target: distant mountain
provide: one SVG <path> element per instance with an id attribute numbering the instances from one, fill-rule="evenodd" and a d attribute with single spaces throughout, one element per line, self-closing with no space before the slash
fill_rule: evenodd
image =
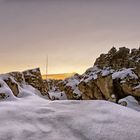
<path id="1" fill-rule="evenodd" d="M 74 76 L 75 73 L 62 73 L 60 74 L 49 74 L 46 76 L 47 75 L 42 75 L 42 78 L 45 79 L 47 78 L 48 79 L 63 80 L 64 80 L 64 79 L 69 77 Z"/>

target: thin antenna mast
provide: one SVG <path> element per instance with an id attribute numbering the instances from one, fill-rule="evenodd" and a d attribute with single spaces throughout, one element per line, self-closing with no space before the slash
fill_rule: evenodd
<path id="1" fill-rule="evenodd" d="M 46 81 L 48 77 L 48 54 L 46 57 Z"/>

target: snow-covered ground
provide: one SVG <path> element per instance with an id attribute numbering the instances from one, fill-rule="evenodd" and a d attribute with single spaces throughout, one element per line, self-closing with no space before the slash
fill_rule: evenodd
<path id="1" fill-rule="evenodd" d="M 10 77 L 12 81 L 18 85 L 19 93 L 16 97 L 10 88 L 4 80 L 10 76 L 8 75 L 1 75 L 0 78 L 0 128 L 0 140 L 140 140 L 140 106 L 133 96 L 129 96 L 124 99 L 119 100 L 120 105 L 108 101 L 94 100 L 82 101 L 61 100 L 63 99 L 67 99 L 65 93 L 60 91 L 55 88 L 51 91 L 49 93 L 51 99 L 62 99 L 58 101 L 53 101 L 49 100 L 47 95 L 43 97 L 40 92 L 36 89 L 29 85 L 25 83 L 21 84 L 21 85 L 14 80 L 13 77 Z M 108 68 L 102 71 L 95 66 L 94 69 L 90 69 L 86 72 L 92 74 L 86 78 L 87 82 L 91 76 L 95 80 L 100 72 L 104 76 L 105 76 L 114 72 Z M 112 77 L 124 79 L 127 75 L 133 78 L 137 78 L 130 68 L 129 70 L 124 69 L 115 73 Z M 81 94 L 77 86 L 81 80 L 79 79 L 71 78 L 66 81 L 67 86 L 71 86 L 74 91 L 74 93 L 79 95 Z M 139 88 L 138 84 L 135 88 Z M 86 76 L 86 74 L 82 76 Z"/>
<path id="2" fill-rule="evenodd" d="M 71 101 L 67 100 L 63 101 L 53 101 L 47 100 L 42 98 L 37 95 L 31 95 L 22 97 L 17 100 L 8 101 L 4 101 L 0 102 L 0 140 L 140 140 L 140 112 L 110 102 L 104 101 Z"/>

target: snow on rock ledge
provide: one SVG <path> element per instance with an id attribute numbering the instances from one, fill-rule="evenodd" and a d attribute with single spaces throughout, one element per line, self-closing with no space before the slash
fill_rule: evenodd
<path id="1" fill-rule="evenodd" d="M 36 69 L 29 70 L 22 72 L 13 72 L 5 74 L 1 74 L 0 77 L 0 98 L 1 100 L 14 99 L 18 99 L 20 97 L 27 96 L 32 94 L 36 94 L 43 97 L 43 95 L 46 99 L 48 95 L 47 90 L 47 85 L 45 85 L 41 76 L 40 70 L 38 68 Z M 27 92 L 27 95 L 24 94 L 26 94 Z M 27 91 L 28 89 L 28 92 Z"/>
<path id="2" fill-rule="evenodd" d="M 131 77 L 129 78 L 133 79 L 138 79 L 138 76 L 133 72 L 134 68 L 127 68 L 129 69 L 124 68 L 124 69 L 117 71 L 112 74 L 112 78 L 115 79 L 122 79 L 120 80 L 127 78 Z"/>

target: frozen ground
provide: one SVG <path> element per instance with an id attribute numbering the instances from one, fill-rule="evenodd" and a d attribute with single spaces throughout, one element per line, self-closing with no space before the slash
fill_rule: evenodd
<path id="1" fill-rule="evenodd" d="M 61 101 L 50 101 L 42 98 L 37 95 L 30 95 L 26 96 L 16 99 L 18 100 L 4 101 L 0 102 L 0 140 L 140 140 L 140 112 L 136 111 L 132 109 L 115 104 L 110 102 L 104 101 L 67 101 L 69 100 Z"/>

